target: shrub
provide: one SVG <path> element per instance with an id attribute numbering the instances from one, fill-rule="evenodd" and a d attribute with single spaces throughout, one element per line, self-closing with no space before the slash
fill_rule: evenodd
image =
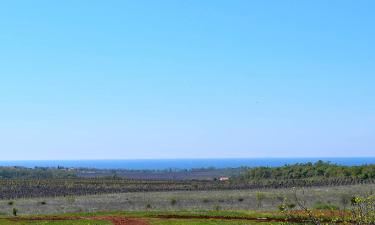
<path id="1" fill-rule="evenodd" d="M 46 205 L 47 204 L 46 201 L 42 201 L 38 203 L 41 205 Z"/>
<path id="2" fill-rule="evenodd" d="M 242 197 L 238 198 L 239 203 L 240 202 L 243 202 L 244 200 L 244 198 L 240 198 Z"/>
<path id="3" fill-rule="evenodd" d="M 375 224 L 375 194 L 374 196 L 364 197 L 353 197 L 351 201 L 352 205 L 352 221 L 355 221 L 357 225 L 368 224 Z"/>
<path id="4" fill-rule="evenodd" d="M 211 201 L 209 199 L 205 198 L 201 201 L 203 201 L 203 203 L 209 203 Z"/>
<path id="5" fill-rule="evenodd" d="M 12 211 L 13 216 L 17 216 L 18 210 L 17 208 L 13 208 Z"/>
<path id="6" fill-rule="evenodd" d="M 170 203 L 172 204 L 170 205 L 175 205 L 177 202 L 177 200 L 173 198 L 173 200 L 172 198 Z"/>
<path id="7" fill-rule="evenodd" d="M 8 201 L 8 203 L 7 204 L 11 206 L 12 205 L 14 205 L 14 201 Z"/>

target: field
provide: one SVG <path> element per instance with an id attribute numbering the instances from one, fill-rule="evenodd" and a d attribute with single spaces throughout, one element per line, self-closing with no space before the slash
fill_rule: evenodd
<path id="1" fill-rule="evenodd" d="M 291 224 L 297 224 L 304 221 L 303 217 L 296 219 L 289 219 L 279 213 L 275 214 L 250 211 L 182 211 L 168 212 L 155 211 L 151 212 L 140 212 L 94 213 L 82 213 L 47 216 L 33 216 L 11 217 L 4 217 L 0 218 L 0 225 L 17 224 L 35 224 L 56 225 L 75 224 L 79 225 L 83 224 L 90 225 L 106 225 L 110 224 L 119 225 L 198 225 L 202 224 L 215 225 L 249 225 L 261 223 L 266 224 L 282 224 L 288 220 Z"/>
<path id="2" fill-rule="evenodd" d="M 106 194 L 82 196 L 48 197 L 38 198 L 30 198 L 7 200 L 0 200 L 0 214 L 10 215 L 12 208 L 17 208 L 20 215 L 51 214 L 82 212 L 115 211 L 127 211 L 180 210 L 277 210 L 278 207 L 285 198 L 293 200 L 293 190 L 288 188 L 283 189 L 230 190 L 196 191 L 145 192 Z M 357 195 L 363 195 L 375 192 L 375 185 L 356 185 L 325 187 L 318 187 L 299 189 L 299 196 L 305 200 L 308 206 L 312 207 L 319 203 L 327 203 L 335 205 L 341 208 L 347 207 L 352 196 Z"/>
<path id="3" fill-rule="evenodd" d="M 242 176 L 227 178 L 224 182 L 216 178 L 212 180 L 207 179 L 189 180 L 182 179 L 160 180 L 151 179 L 142 180 L 113 176 L 84 177 L 78 176 L 70 170 L 42 168 L 33 169 L 17 168 L 3 168 L 0 173 L 4 179 L 0 179 L 0 224 L 83 224 L 100 225 L 104 224 L 153 225 L 215 224 L 222 225 L 229 224 L 240 225 L 259 224 L 299 224 L 313 221 L 316 217 L 328 224 L 334 224 L 337 219 L 352 221 L 362 218 L 369 218 L 375 222 L 375 208 L 374 197 L 367 200 L 366 196 L 372 196 L 375 192 L 375 166 L 343 167 L 321 162 L 316 164 L 299 164 L 277 168 L 256 168 L 250 170 Z M 368 210 L 366 217 L 362 217 L 362 209 Z M 349 209 L 361 209 L 357 213 Z"/>

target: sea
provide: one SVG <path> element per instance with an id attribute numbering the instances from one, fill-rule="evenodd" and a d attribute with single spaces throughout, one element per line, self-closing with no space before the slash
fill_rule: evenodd
<path id="1" fill-rule="evenodd" d="M 269 167 L 274 167 L 299 163 L 316 162 L 320 160 L 337 164 L 349 166 L 358 165 L 375 164 L 375 157 L 370 157 L 336 158 L 333 157 L 329 158 L 235 158 L 213 159 L 126 159 L 104 160 L 28 160 L 6 161 L 0 161 L 0 166 L 19 166 L 31 168 L 38 167 L 52 167 L 81 168 L 112 169 L 144 170 L 168 170 L 166 169 L 181 170 L 199 168 L 227 168 L 250 167 L 258 167 L 262 166 Z"/>

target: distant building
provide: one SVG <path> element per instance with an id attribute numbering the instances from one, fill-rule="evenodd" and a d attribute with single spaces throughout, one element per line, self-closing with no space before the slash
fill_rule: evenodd
<path id="1" fill-rule="evenodd" d="M 229 179 L 229 177 L 219 177 L 219 181 L 228 181 Z"/>

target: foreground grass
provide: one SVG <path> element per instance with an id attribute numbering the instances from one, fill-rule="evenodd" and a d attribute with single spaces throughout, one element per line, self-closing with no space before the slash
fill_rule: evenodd
<path id="1" fill-rule="evenodd" d="M 115 212 L 103 212 L 85 213 L 87 212 L 79 213 L 73 213 L 59 214 L 56 216 L 68 216 L 66 217 L 73 216 L 122 216 L 126 217 L 147 218 L 151 218 L 163 216 L 168 216 L 172 215 L 181 216 L 205 216 L 230 217 L 253 218 L 283 218 L 286 216 L 281 213 L 277 211 L 263 211 L 241 210 L 191 210 L 169 211 L 163 211 L 151 210 L 149 211 L 139 211 L 121 212 L 123 211 Z"/>
<path id="2" fill-rule="evenodd" d="M 285 224 L 285 220 L 288 219 L 294 218 L 299 220 L 290 220 L 296 223 L 299 221 L 304 221 L 308 216 L 302 211 L 291 211 L 289 215 L 284 214 L 277 211 L 262 212 L 258 211 L 217 211 L 211 210 L 213 211 L 150 211 L 128 212 L 107 212 L 85 213 L 72 213 L 51 215 L 37 216 L 38 221 L 32 220 L 37 218 L 32 216 L 6 217 L 0 218 L 0 225 L 14 224 L 19 225 L 23 224 L 28 225 L 66 225 L 70 224 L 75 225 L 108 225 L 112 224 L 111 222 L 94 220 L 94 218 L 115 218 L 119 217 L 124 218 L 141 218 L 148 221 L 153 225 L 237 225 L 244 225 L 263 224 L 278 225 Z M 342 213 L 342 211 L 320 210 L 312 211 L 322 217 L 329 225 L 332 220 L 337 217 L 338 213 Z M 61 219 L 58 221 L 53 221 L 53 219 Z M 75 218 L 78 220 L 71 220 Z"/>
<path id="3" fill-rule="evenodd" d="M 256 222 L 242 221 L 238 221 L 218 220 L 214 220 L 204 219 L 206 220 L 198 219 L 191 219 L 187 220 L 177 219 L 170 219 L 166 220 L 160 219 L 154 219 L 150 220 L 150 223 L 154 225 L 251 225 L 260 224 Z M 282 223 L 267 223 L 268 224 L 277 225 Z M 264 224 L 266 224 L 265 223 L 261 223 Z"/>
<path id="4" fill-rule="evenodd" d="M 112 223 L 108 221 L 88 220 L 77 220 L 73 221 L 69 220 L 63 221 L 47 221 L 49 220 L 43 221 L 17 221 L 5 219 L 0 219 L 0 225 L 112 225 Z"/>

